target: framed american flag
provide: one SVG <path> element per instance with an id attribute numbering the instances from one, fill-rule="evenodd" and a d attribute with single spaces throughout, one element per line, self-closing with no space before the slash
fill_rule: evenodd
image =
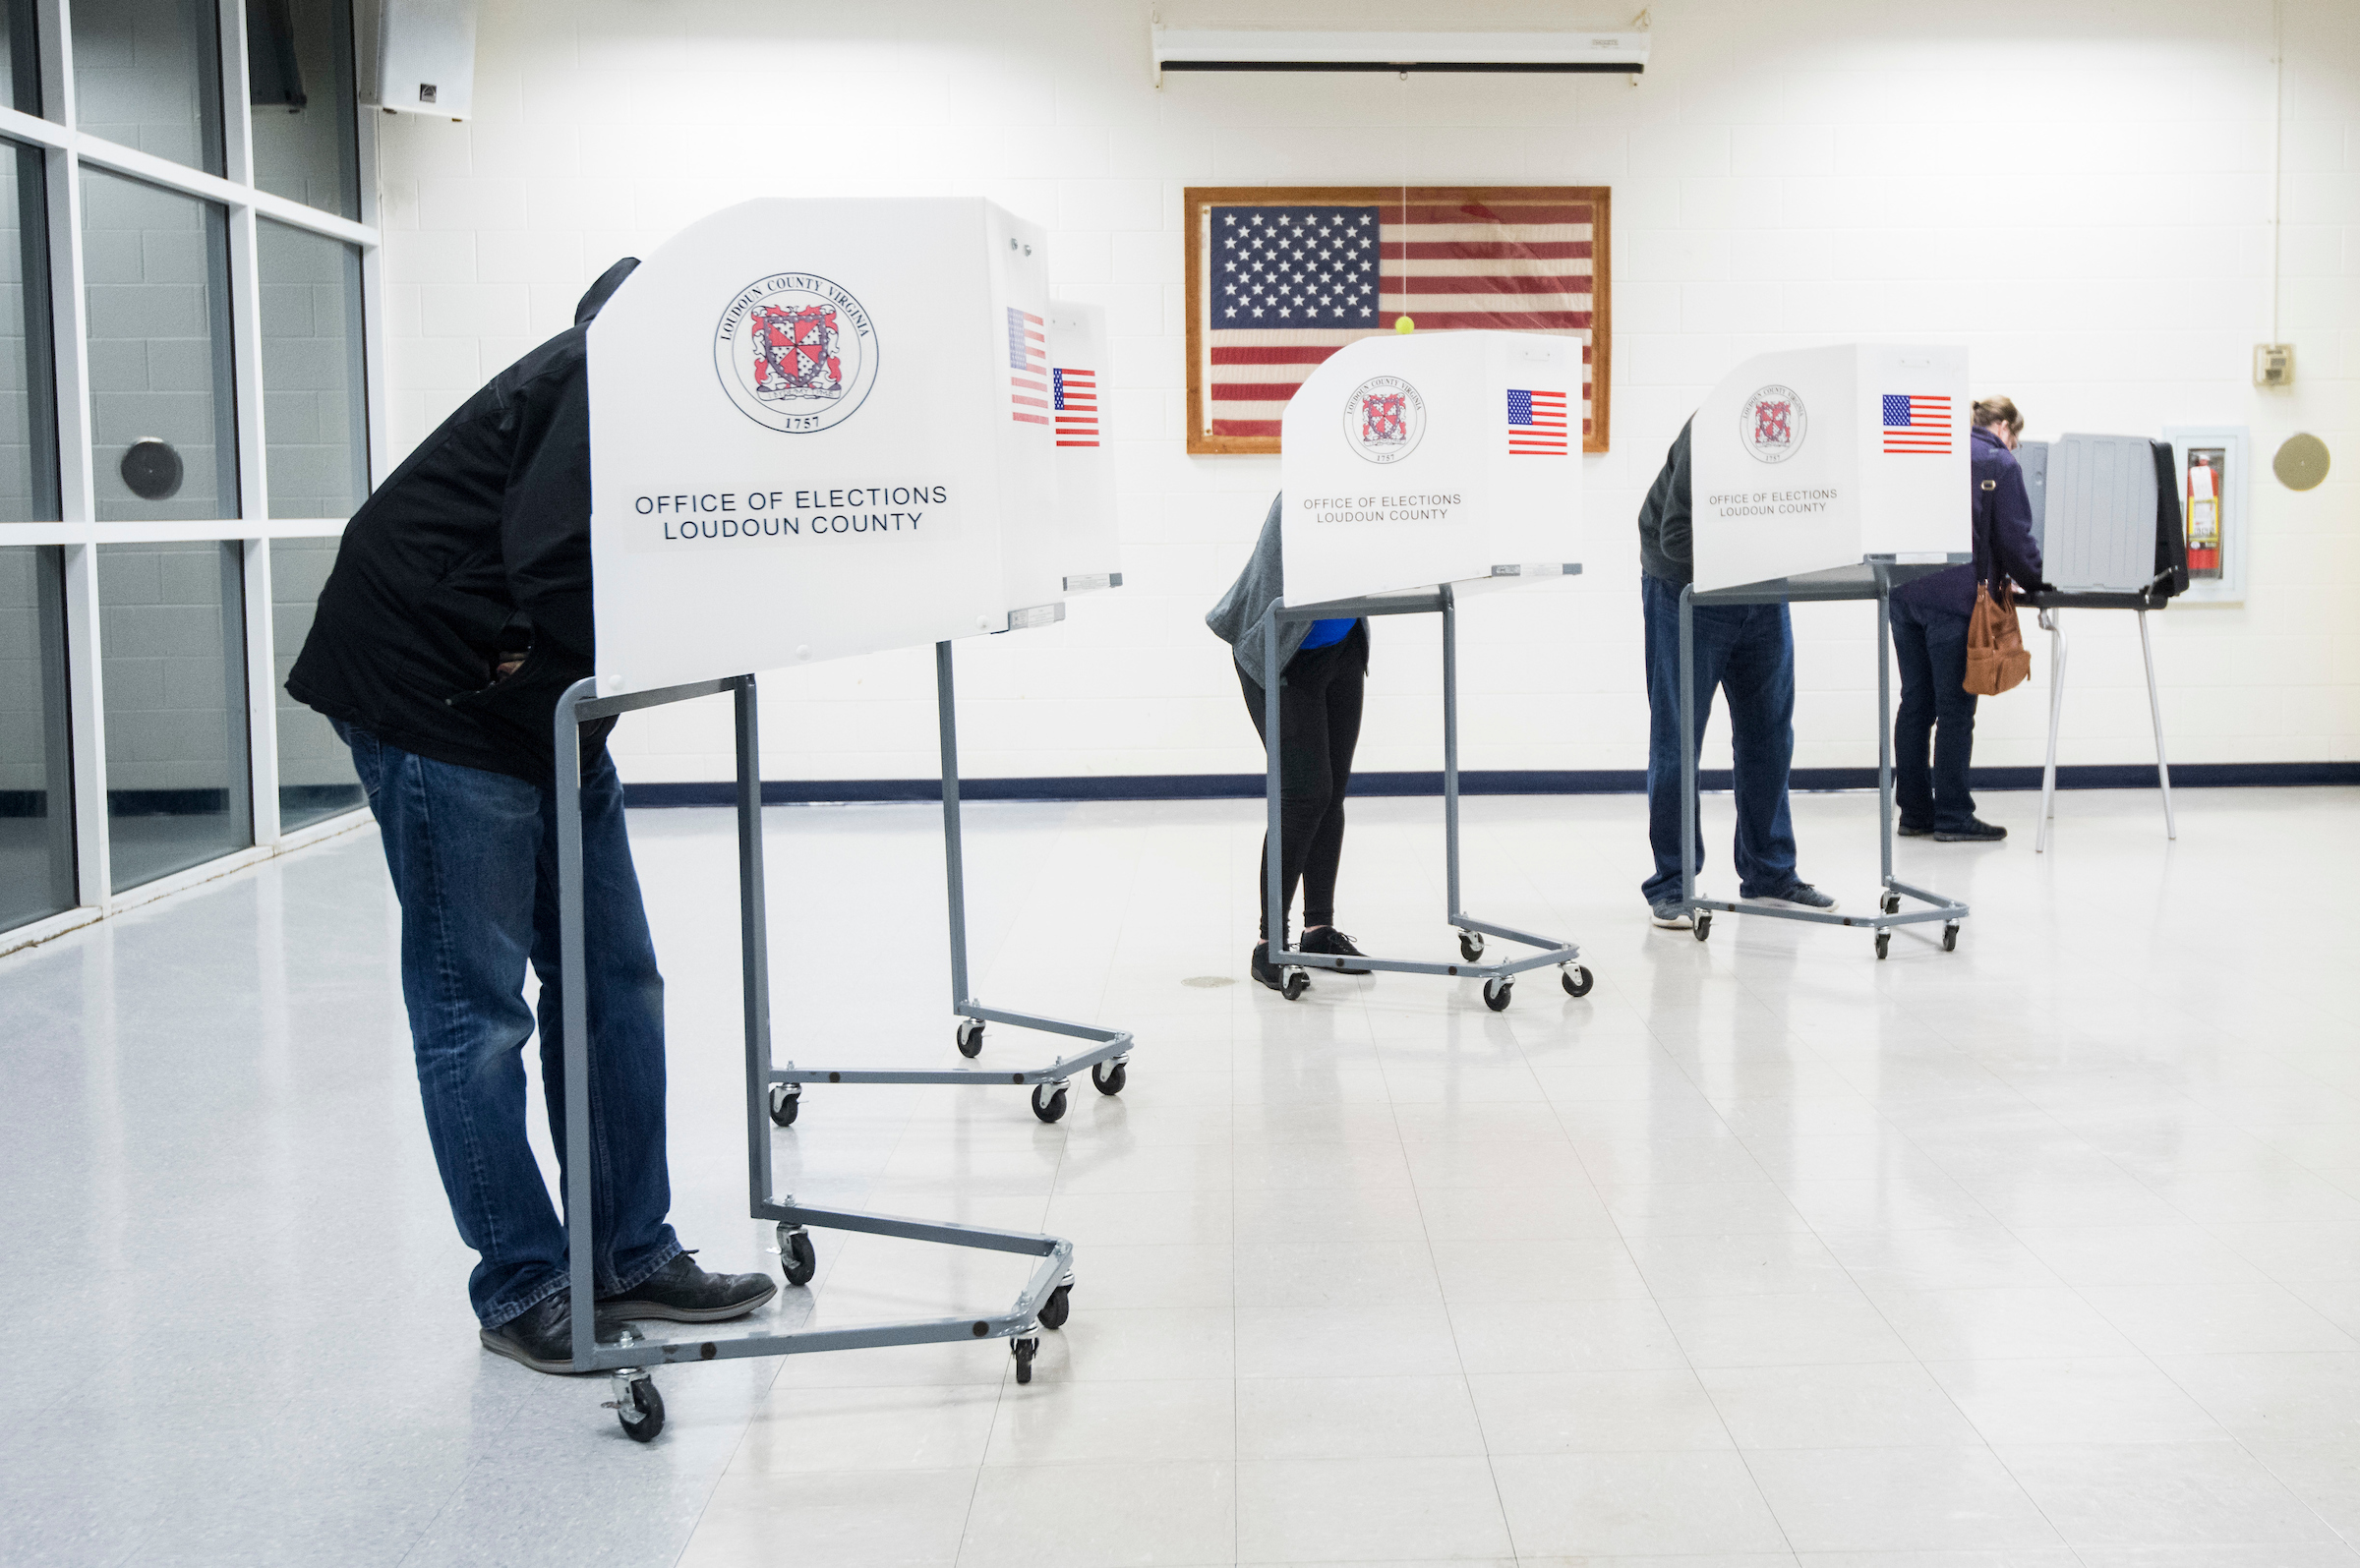
<path id="1" fill-rule="evenodd" d="M 1581 451 L 1608 451 L 1611 331 L 1610 189 L 1601 187 L 1349 187 L 1341 188 L 1188 188 L 1185 192 L 1189 453 L 1276 453 L 1283 408 L 1304 376 L 1345 342 L 1395 329 L 1405 314 L 1420 331 L 1479 328 L 1536 331 L 1574 337 L 1582 341 Z"/>

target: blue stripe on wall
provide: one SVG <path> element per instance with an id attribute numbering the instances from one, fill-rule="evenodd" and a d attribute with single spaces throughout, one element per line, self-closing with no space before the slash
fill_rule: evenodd
<path id="1" fill-rule="evenodd" d="M 1191 774 L 964 780 L 960 788 L 964 799 L 993 801 L 1164 800 L 1262 798 L 1266 780 L 1261 774 Z M 1646 778 L 1641 770 L 1468 770 L 1460 773 L 1460 792 L 1471 795 L 1642 793 Z M 2176 764 L 2172 783 L 2181 787 L 2360 785 L 2360 762 Z M 913 801 L 939 801 L 941 785 L 933 779 L 764 782 L 765 804 Z M 626 784 L 626 803 L 633 807 L 727 806 L 735 800 L 735 785 L 726 782 Z M 2154 765 L 2084 765 L 2059 767 L 2060 789 L 2154 788 L 2158 781 Z M 1353 776 L 1351 794 L 1357 797 L 1441 795 L 1443 776 L 1438 772 L 1362 772 Z M 1873 789 L 1877 776 L 1872 768 L 1795 769 L 1792 787 L 1805 791 Z M 2038 767 L 1975 769 L 1974 787 L 1993 790 L 2037 789 L 2041 779 Z M 1706 770 L 1703 788 L 1725 790 L 1731 786 L 1727 771 Z"/>

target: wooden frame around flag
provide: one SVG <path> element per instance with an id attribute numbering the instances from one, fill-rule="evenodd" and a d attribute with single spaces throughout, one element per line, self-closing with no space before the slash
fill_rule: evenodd
<path id="1" fill-rule="evenodd" d="M 1611 189 L 1604 187 L 1189 187 L 1184 192 L 1188 453 L 1277 453 L 1277 414 L 1301 376 L 1343 341 L 1394 329 L 1395 319 L 1406 312 L 1421 330 L 1491 326 L 1578 337 L 1584 344 L 1583 452 L 1608 451 L 1611 379 Z M 1381 304 L 1367 326 L 1339 325 L 1331 309 L 1317 329 L 1267 328 L 1250 334 L 1252 348 L 1223 347 L 1215 321 L 1220 263 L 1212 261 L 1214 210 L 1245 208 L 1376 209 L 1382 261 Z M 1252 360 L 1251 373 L 1214 364 L 1216 351 L 1223 361 Z M 1244 376 L 1269 377 L 1249 385 Z"/>

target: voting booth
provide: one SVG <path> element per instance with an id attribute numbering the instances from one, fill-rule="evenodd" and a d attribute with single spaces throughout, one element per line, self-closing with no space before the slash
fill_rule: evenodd
<path id="1" fill-rule="evenodd" d="M 1580 345 L 1560 338 L 1506 331 L 1370 336 L 1337 350 L 1304 379 L 1284 412 L 1281 440 L 1283 598 L 1268 608 L 1262 653 L 1268 735 L 1279 734 L 1279 627 L 1324 618 L 1428 612 L 1442 614 L 1447 922 L 1458 930 L 1461 963 L 1349 958 L 1272 949 L 1268 960 L 1285 971 L 1282 994 L 1295 1001 L 1308 986 L 1308 969 L 1369 969 L 1479 978 L 1494 1012 L 1509 1005 L 1515 974 L 1554 963 L 1568 994 L 1586 996 L 1594 980 L 1574 945 L 1476 919 L 1463 911 L 1460 888 L 1455 629 L 1458 600 L 1471 594 L 1578 574 Z M 1268 900 L 1272 910 L 1281 908 L 1279 748 L 1268 746 Z M 1481 963 L 1487 935 L 1538 949 L 1536 956 Z"/>
<path id="2" fill-rule="evenodd" d="M 735 703 L 750 1212 L 775 1224 L 786 1283 L 806 1285 L 817 1268 L 810 1231 L 836 1229 L 1025 1254 L 1039 1260 L 1013 1307 L 956 1317 L 686 1342 L 593 1340 L 592 1313 L 574 1314 L 572 1369 L 612 1371 L 624 1430 L 649 1439 L 664 1421 L 647 1369 L 656 1363 L 996 1337 L 1011 1340 L 1020 1381 L 1028 1380 L 1039 1329 L 1063 1324 L 1072 1284 L 1070 1244 L 1057 1238 L 816 1208 L 776 1191 L 771 1133 L 796 1122 L 805 1083 L 993 1083 L 1031 1088 L 1036 1118 L 1062 1117 L 1070 1078 L 1087 1069 L 1100 1093 L 1125 1087 L 1130 1033 L 987 1007 L 968 993 L 952 659 L 955 640 L 1043 623 L 1072 590 L 1115 582 L 1113 513 L 1098 469 L 1076 464 L 1076 423 L 1103 361 L 1103 327 L 1084 310 L 1053 330 L 1040 231 L 982 200 L 760 200 L 724 210 L 682 229 L 626 278 L 588 330 L 596 673 L 567 690 L 558 708 L 559 889 L 568 1129 L 567 1208 L 575 1300 L 593 1298 L 578 727 L 626 711 L 727 692 Z M 772 1060 L 755 672 L 930 642 L 936 655 L 956 1045 L 977 1055 L 987 1019 L 1049 1033 L 1076 1045 L 1046 1068 L 882 1071 L 778 1066 Z"/>
<path id="3" fill-rule="evenodd" d="M 2170 443 L 2136 436 L 2066 434 L 2052 442 L 2021 442 L 2016 455 L 2025 473 L 2035 535 L 2042 550 L 2043 577 L 2055 587 L 2023 597 L 2048 634 L 2051 677 L 2048 728 L 2036 852 L 2045 852 L 2054 812 L 2058 745 L 2069 655 L 2062 614 L 2067 610 L 2132 610 L 2137 616 L 2155 750 L 2159 795 L 2168 839 L 2177 839 L 2148 611 L 2162 609 L 2189 584 L 2187 534 L 2183 528 L 2177 459 Z M 2204 498 L 2217 503 L 2208 469 Z"/>
<path id="4" fill-rule="evenodd" d="M 1682 594 L 1679 625 L 1683 785 L 1682 900 L 1697 941 L 1708 940 L 1714 910 L 1868 928 L 1883 960 L 1894 926 L 1940 921 L 1942 950 L 1953 950 L 1969 906 L 1894 877 L 1889 594 L 1897 583 L 1970 559 L 1974 529 L 1967 352 L 1958 346 L 1870 343 L 1785 350 L 1748 359 L 1717 383 L 1694 414 L 1690 430 L 1693 581 Z M 1694 690 L 1694 607 L 1864 599 L 1877 602 L 1879 783 L 1883 887 L 1872 916 L 1710 900 L 1696 893 L 1697 776 L 1695 705 L 1712 697 Z M 1904 898 L 1925 906 L 1904 910 Z"/>

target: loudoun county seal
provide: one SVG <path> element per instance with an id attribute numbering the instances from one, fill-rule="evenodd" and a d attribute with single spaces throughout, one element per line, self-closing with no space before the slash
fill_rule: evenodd
<path id="1" fill-rule="evenodd" d="M 1746 451 L 1758 461 L 1776 464 L 1791 458 L 1802 448 L 1807 431 L 1807 414 L 1802 400 L 1792 387 L 1775 383 L 1758 388 L 1740 407 L 1739 438 Z"/>
<path id="2" fill-rule="evenodd" d="M 1403 378 L 1390 375 L 1372 377 L 1359 384 L 1350 394 L 1344 406 L 1342 425 L 1346 441 L 1359 456 L 1372 463 L 1390 464 L 1408 456 L 1418 445 L 1426 429 L 1427 411 L 1421 392 Z"/>
<path id="3" fill-rule="evenodd" d="M 806 272 L 781 272 L 762 277 L 736 293 L 720 317 L 714 339 L 715 364 L 723 388 L 739 411 L 766 428 L 791 435 L 825 431 L 853 417 L 874 384 L 879 359 L 875 322 L 854 294 L 829 278 Z"/>

